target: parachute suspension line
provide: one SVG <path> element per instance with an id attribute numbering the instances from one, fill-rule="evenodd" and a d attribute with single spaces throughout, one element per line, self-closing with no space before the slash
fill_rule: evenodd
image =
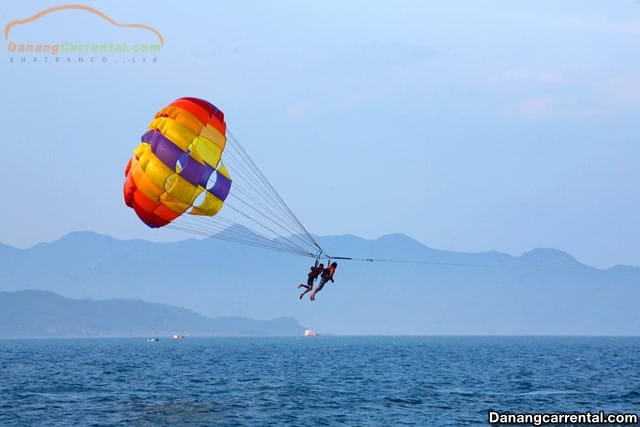
<path id="1" fill-rule="evenodd" d="M 182 215 L 165 227 L 228 241 L 231 241 L 262 248 L 311 257 L 319 260 L 324 252 L 316 241 L 298 219 L 230 131 L 227 129 L 227 143 L 221 160 L 230 171 L 232 182 L 231 189 L 220 213 L 212 217 L 202 217 L 198 215 Z"/>
<path id="2" fill-rule="evenodd" d="M 260 200 L 245 191 L 240 185 L 234 188 L 235 193 L 233 197 L 230 197 L 230 201 L 235 199 L 251 210 L 271 223 L 273 226 L 278 227 L 290 234 L 292 238 L 299 239 L 304 246 L 309 242 L 300 237 L 298 229 L 297 231 L 289 224 L 282 219 Z M 246 214 L 242 215 L 251 220 L 258 225 L 270 231 L 275 234 L 279 234 L 273 230 L 254 218 Z M 227 202 L 227 206 L 232 208 L 242 214 L 242 211 L 233 206 L 231 202 Z M 262 209 L 257 209 L 258 206 Z"/>
<path id="3" fill-rule="evenodd" d="M 252 246 L 282 252 L 295 254 L 303 256 L 309 256 L 308 252 L 290 250 L 274 245 L 265 244 L 258 241 L 244 240 L 240 237 L 221 233 L 216 235 L 211 235 L 210 230 L 197 231 L 199 230 L 189 227 L 182 227 L 172 223 L 165 226 L 175 230 L 184 231 L 193 234 L 199 234 L 206 237 L 237 243 L 241 243 L 248 246 Z"/>
<path id="4" fill-rule="evenodd" d="M 198 234 L 230 241 L 235 241 L 246 244 L 250 243 L 254 246 L 259 246 L 268 249 L 277 249 L 284 252 L 289 252 L 308 256 L 312 256 L 310 252 L 301 246 L 285 240 L 281 238 L 276 239 L 268 237 L 263 234 L 242 226 L 238 226 L 238 220 L 229 220 L 218 215 L 212 221 L 210 217 L 184 216 L 166 226 L 184 231 L 188 231 Z"/>
<path id="5" fill-rule="evenodd" d="M 297 224 L 299 228 L 308 239 L 317 249 L 321 249 L 319 245 L 290 209 L 266 178 L 244 149 L 239 143 L 233 134 L 229 130 L 229 139 L 232 143 L 233 147 L 238 149 L 242 156 L 257 174 L 265 186 L 270 189 L 271 192 L 280 203 L 280 205 L 292 220 Z"/>
<path id="6" fill-rule="evenodd" d="M 311 247 L 310 243 L 302 237 L 292 220 L 275 211 L 269 206 L 276 206 L 277 200 L 272 196 L 268 199 L 269 194 L 264 188 L 258 188 L 255 184 L 255 177 L 256 173 L 250 176 L 242 176 L 233 183 L 239 184 L 235 186 L 225 204 L 229 208 L 235 211 L 237 215 L 249 220 L 254 224 L 258 225 L 262 231 L 267 231 L 277 238 L 283 239 L 293 245 L 297 245 L 301 247 Z M 249 184 L 250 189 L 248 191 L 242 184 Z M 307 253 L 312 249 L 305 249 Z M 243 165 L 239 161 L 238 165 Z M 235 176 L 240 176 L 237 172 Z M 293 243 L 294 239 L 298 243 Z M 238 203 L 242 204 L 242 209 L 241 207 Z M 238 171 L 242 168 L 238 167 Z"/>
<path id="7" fill-rule="evenodd" d="M 321 250 L 319 245 L 306 229 L 273 187 L 237 140 L 231 131 L 228 131 L 228 141 L 233 151 L 237 152 L 249 168 L 258 179 L 258 181 L 275 202 L 276 200 L 275 206 L 291 221 L 291 225 L 297 225 L 297 229 L 307 242 L 314 247 L 314 250 Z"/>
<path id="8" fill-rule="evenodd" d="M 234 184 L 240 184 L 233 190 L 240 190 L 234 192 L 230 197 L 236 197 L 240 195 L 235 193 L 250 194 L 252 201 L 259 202 L 261 207 L 269 206 L 268 211 L 272 215 L 283 225 L 296 225 L 294 221 L 282 207 L 279 200 L 271 194 L 268 188 L 262 183 L 262 179 L 257 172 L 240 153 L 236 147 L 237 142 L 235 143 L 228 141 L 226 152 L 226 162 L 235 161 L 234 174 L 244 179 L 235 180 Z M 248 188 L 244 188 L 243 184 L 246 184 Z M 294 234 L 300 232 L 299 228 Z M 234 149 L 239 152 L 234 152 Z"/>
<path id="9" fill-rule="evenodd" d="M 258 224 L 275 234 L 278 234 L 270 228 L 263 224 L 256 221 L 248 216 L 248 215 L 232 206 L 227 206 L 229 207 L 237 212 L 238 214 L 243 216 L 254 221 Z M 293 246 L 297 246 L 298 245 L 288 238 L 289 237 L 280 236 L 280 240 L 281 239 L 289 243 Z M 313 253 L 306 252 L 309 253 L 313 257 Z"/>
<path id="10" fill-rule="evenodd" d="M 289 252 L 309 256 L 313 256 L 313 254 L 297 245 L 277 239 L 270 238 L 241 226 L 237 226 L 237 222 L 233 221 L 227 221 L 222 218 L 217 218 L 213 221 L 202 218 L 182 218 L 165 226 L 166 227 L 194 233 L 209 237 L 212 237 L 224 240 L 235 241 L 246 244 L 251 243 L 255 246 L 259 246 L 269 249 L 277 249 L 285 252 Z"/>
<path id="11" fill-rule="evenodd" d="M 263 209 L 267 211 L 275 217 L 278 217 L 282 222 L 287 221 L 286 217 L 282 216 L 282 214 L 267 204 L 265 200 L 261 200 L 259 196 L 263 196 L 264 192 L 259 189 L 249 180 L 246 184 L 250 188 L 244 188 L 240 182 L 234 182 L 234 194 L 238 192 L 249 198 Z M 234 174 L 237 176 L 243 176 L 239 173 L 242 172 L 246 174 L 245 176 L 252 176 L 246 170 L 238 158 L 238 163 L 234 169 Z M 232 151 L 230 149 L 225 158 L 228 162 L 229 159 L 233 160 L 237 159 Z M 251 196 L 251 191 L 253 191 L 256 196 Z"/>
<path id="12" fill-rule="evenodd" d="M 223 240 L 234 241 L 255 246 L 308 256 L 312 255 L 306 251 L 295 245 L 286 244 L 280 241 L 271 239 L 243 227 L 231 227 L 235 223 L 222 218 L 218 218 L 213 222 L 207 219 L 198 217 L 193 217 L 187 222 L 185 216 L 185 221 L 175 221 L 165 226 L 170 228 L 216 238 Z"/>
<path id="13" fill-rule="evenodd" d="M 270 206 L 274 206 L 269 211 L 277 220 L 282 227 L 292 234 L 297 234 L 306 235 L 305 230 L 299 226 L 299 222 L 290 212 L 282 200 L 246 153 L 235 139 L 230 139 L 229 149 L 229 153 L 232 157 L 239 156 L 239 164 L 243 164 L 250 168 L 251 174 L 254 180 L 247 180 L 258 197 L 267 198 Z M 302 239 L 307 245 L 309 240 Z"/>
<path id="14" fill-rule="evenodd" d="M 283 221 L 283 220 L 279 213 L 272 209 L 271 207 L 264 203 L 264 201 L 255 196 L 250 193 L 240 185 L 234 186 L 235 196 L 237 199 L 241 200 L 245 199 L 252 203 L 251 205 L 247 203 L 251 208 L 257 211 L 256 207 L 258 207 L 267 213 L 273 216 L 273 218 L 279 221 Z M 262 215 L 266 216 L 263 212 Z M 242 198 L 239 196 L 242 195 Z"/>

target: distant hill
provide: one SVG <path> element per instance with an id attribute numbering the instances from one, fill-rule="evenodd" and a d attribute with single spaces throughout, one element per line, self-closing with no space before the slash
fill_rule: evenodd
<path id="1" fill-rule="evenodd" d="M 16 292 L 0 292 L 0 338 L 47 337 L 106 337 L 149 336 L 153 337 L 178 335 L 199 336 L 262 336 L 303 335 L 305 329 L 293 318 L 283 318 L 265 321 L 234 317 L 208 318 L 187 309 L 161 304 L 151 304 L 135 300 L 105 300 L 101 301 L 69 299 L 47 291 L 28 290 Z"/>
<path id="2" fill-rule="evenodd" d="M 299 300 L 296 285 L 305 280 L 311 259 L 239 245 L 216 239 L 193 239 L 169 243 L 153 243 L 141 240 L 119 240 L 89 232 L 74 232 L 52 243 L 45 243 L 23 250 L 0 244 L 0 291 L 40 289 L 79 299 L 133 299 L 188 308 L 209 317 L 230 316 L 264 319 L 291 317 L 321 333 L 350 334 L 555 334 L 640 335 L 640 267 L 618 266 L 604 270 L 584 265 L 565 252 L 552 249 L 534 249 L 518 257 L 496 252 L 461 253 L 430 248 L 402 234 L 394 234 L 371 240 L 348 235 L 316 238 L 329 254 L 382 260 L 377 262 L 339 261 L 335 284 L 330 282 L 314 302 Z"/>

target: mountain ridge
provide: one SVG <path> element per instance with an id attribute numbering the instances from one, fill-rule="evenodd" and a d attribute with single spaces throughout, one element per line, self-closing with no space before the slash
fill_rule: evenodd
<path id="1" fill-rule="evenodd" d="M 443 254 L 462 256 L 481 256 L 488 255 L 517 260 L 534 260 L 538 261 L 545 258 L 549 261 L 556 261 L 562 258 L 565 262 L 581 265 L 595 270 L 606 271 L 618 267 L 632 268 L 640 270 L 640 266 L 621 264 L 616 264 L 606 268 L 600 268 L 581 262 L 568 252 L 558 249 L 545 247 L 535 248 L 525 251 L 518 256 L 494 250 L 474 252 L 462 252 L 433 248 L 403 233 L 391 233 L 370 239 L 351 234 L 343 234 L 312 237 L 323 240 L 331 244 L 333 240 L 347 239 L 354 240 L 365 247 L 374 243 L 386 243 L 390 241 L 400 241 L 411 244 L 416 248 Z M 57 245 L 63 242 L 86 241 L 87 237 L 101 239 L 105 242 L 111 242 L 115 241 L 159 245 L 206 241 L 210 239 L 195 238 L 191 237 L 182 240 L 170 241 L 151 241 L 139 238 L 123 239 L 96 232 L 83 230 L 69 232 L 52 242 L 41 242 L 26 248 L 18 248 L 6 243 L 0 242 L 0 252 L 4 248 L 16 251 L 26 251 L 51 245 Z M 336 252 L 336 256 L 341 256 L 340 252 Z M 413 262 L 422 260 L 409 260 Z M 224 235 L 225 231 L 219 234 Z"/>
<path id="2" fill-rule="evenodd" d="M 210 318 L 185 308 L 165 304 L 149 303 L 140 300 L 128 299 L 116 299 L 104 300 L 67 298 L 54 292 L 31 289 L 14 292 L 0 292 L 0 337 L 7 338 L 51 337 L 125 337 L 185 335 L 192 336 L 302 336 L 305 328 L 292 318 L 284 317 L 267 320 L 250 319 L 238 316 L 225 316 Z"/>
<path id="3" fill-rule="evenodd" d="M 320 333 L 355 334 L 640 334 L 640 316 L 633 302 L 640 300 L 640 267 L 618 266 L 604 270 L 582 264 L 570 255 L 554 249 L 530 250 L 519 257 L 497 252 L 465 253 L 432 249 L 404 235 L 393 235 L 371 240 L 350 236 L 317 236 L 318 242 L 329 254 L 378 259 L 380 263 L 340 260 L 334 283 L 329 283 L 313 302 L 299 299 L 298 284 L 306 282 L 306 275 L 313 259 L 240 245 L 217 239 L 189 239 L 176 242 L 151 242 L 140 239 L 120 240 L 90 232 L 75 232 L 57 241 L 24 249 L 0 251 L 0 291 L 35 289 L 47 290 L 72 298 L 112 299 L 125 298 L 185 307 L 209 317 L 238 316 L 267 319 L 292 317 Z"/>

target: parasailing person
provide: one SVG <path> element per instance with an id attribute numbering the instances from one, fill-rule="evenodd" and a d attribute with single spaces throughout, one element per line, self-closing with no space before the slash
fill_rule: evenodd
<path id="1" fill-rule="evenodd" d="M 303 298 L 305 294 L 313 290 L 313 285 L 316 279 L 321 275 L 324 270 L 324 264 L 316 261 L 315 265 L 310 267 L 310 271 L 308 272 L 307 285 L 299 284 L 297 288 L 306 288 L 300 295 L 299 299 Z"/>
<path id="2" fill-rule="evenodd" d="M 337 266 L 337 262 L 333 262 L 325 269 L 324 269 L 321 275 L 321 279 L 319 285 L 314 292 L 310 295 L 310 300 L 315 301 L 315 295 L 320 291 L 321 291 L 325 284 L 329 281 L 334 282 L 333 276 L 334 276 Z"/>

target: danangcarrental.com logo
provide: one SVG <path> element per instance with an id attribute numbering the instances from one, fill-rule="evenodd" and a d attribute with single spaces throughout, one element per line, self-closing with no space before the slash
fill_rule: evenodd
<path id="1" fill-rule="evenodd" d="M 4 26 L 4 36 L 7 43 L 9 63 L 156 63 L 158 54 L 164 43 L 163 35 L 154 28 L 145 24 L 117 22 L 102 12 L 90 6 L 76 4 L 56 6 L 43 10 L 29 17 L 11 21 Z M 157 43 L 138 43 L 132 40 L 105 42 L 98 42 L 82 41 L 80 34 L 78 40 L 56 40 L 55 30 L 43 40 L 36 42 L 22 42 L 11 37 L 14 27 L 30 24 L 46 15 L 65 10 L 79 10 L 98 16 L 115 27 L 140 29 L 146 32 L 151 32 L 158 41 Z"/>

